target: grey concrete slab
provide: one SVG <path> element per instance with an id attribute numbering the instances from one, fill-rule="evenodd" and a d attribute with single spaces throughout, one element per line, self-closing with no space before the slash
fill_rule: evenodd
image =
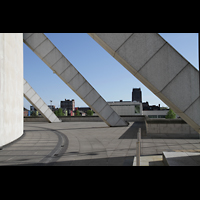
<path id="1" fill-rule="evenodd" d="M 136 155 L 136 143 L 137 139 L 133 137 L 122 137 L 127 132 L 134 130 L 134 123 L 132 123 L 127 127 L 106 127 L 104 122 L 77 122 L 47 123 L 42 122 L 38 123 L 25 122 L 24 125 L 25 134 L 22 138 L 0 150 L 0 165 L 41 165 L 64 166 L 131 166 Z M 148 138 L 144 135 L 142 135 L 141 150 L 141 157 L 148 157 L 145 162 L 148 162 L 148 166 L 160 166 L 161 162 L 154 157 L 161 155 L 164 150 L 170 152 L 175 151 L 185 151 L 189 149 L 188 156 L 193 156 L 195 152 L 200 152 L 200 139 L 162 139 L 154 137 Z M 59 154 L 62 142 L 62 138 L 58 137 L 57 132 L 63 137 L 67 138 L 68 144 L 66 149 Z M 193 160 L 199 161 L 199 157 L 195 156 Z M 57 151 L 59 156 L 53 156 Z M 139 126 L 144 124 L 141 123 L 136 125 Z"/>
<path id="2" fill-rule="evenodd" d="M 33 50 L 38 46 L 45 40 L 46 40 L 46 37 L 43 35 L 39 33 L 35 33 L 30 35 L 29 36 L 28 38 L 26 34 L 24 39 L 26 38 L 27 45 L 31 46 L 33 49 Z M 24 34 L 23 35 L 24 37 Z"/>
<path id="3" fill-rule="evenodd" d="M 156 87 L 160 92 L 180 71 L 188 64 L 186 60 L 182 59 L 178 53 L 167 44 L 165 44 L 149 61 L 149 62 L 145 64 L 139 72 L 145 79 L 149 80 L 154 87 Z"/>
<path id="4" fill-rule="evenodd" d="M 200 153 L 193 153 L 192 155 L 187 153 L 188 152 L 163 152 L 163 159 L 166 165 L 171 166 L 199 166 L 200 164 L 199 160 L 200 156 Z M 199 159 L 194 159 L 197 158 Z"/>
<path id="5" fill-rule="evenodd" d="M 36 47 L 35 51 L 38 52 L 38 56 L 39 54 L 41 58 L 43 58 L 50 52 L 54 49 L 54 47 L 52 43 L 48 40 L 45 39 L 41 44 Z"/>
<path id="6" fill-rule="evenodd" d="M 170 101 L 174 103 L 180 110 L 184 111 L 198 98 L 199 94 L 198 74 L 198 73 L 195 72 L 198 71 L 194 68 L 189 64 L 188 64 L 163 90 L 162 93 L 166 96 L 168 96 Z M 184 63 L 180 66 L 184 66 L 186 64 Z M 177 92 L 177 91 L 181 91 L 182 92 Z M 177 65 L 176 61 L 175 64 Z M 195 84 L 195 88 L 194 86 Z"/>
<path id="7" fill-rule="evenodd" d="M 158 36 L 157 34 L 144 33 L 134 33 L 116 52 L 116 53 L 129 63 L 132 66 L 134 66 L 134 69 L 138 71 L 140 70 L 143 65 L 145 65 L 146 62 L 165 44 L 165 41 Z"/>

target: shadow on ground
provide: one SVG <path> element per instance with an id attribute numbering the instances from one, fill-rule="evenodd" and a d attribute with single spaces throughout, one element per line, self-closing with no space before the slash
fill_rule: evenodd
<path id="1" fill-rule="evenodd" d="M 21 164 L 23 163 L 17 163 L 14 165 L 11 166 L 132 166 L 133 162 L 134 156 L 128 156 L 126 157 L 115 157 L 103 158 L 91 159 L 79 160 L 61 161 L 47 163 L 48 164 L 42 163 L 27 163 Z"/>

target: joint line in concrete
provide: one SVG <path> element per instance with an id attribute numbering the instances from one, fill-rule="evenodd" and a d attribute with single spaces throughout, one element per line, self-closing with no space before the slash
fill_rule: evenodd
<path id="1" fill-rule="evenodd" d="M 99 98 L 100 100 L 101 96 L 100 95 L 97 99 L 97 100 L 95 100 L 95 102 L 91 105 L 93 106 L 96 102 Z"/>
<path id="2" fill-rule="evenodd" d="M 86 79 L 84 79 L 84 82 L 75 90 L 77 91 L 86 81 Z"/>
<path id="3" fill-rule="evenodd" d="M 188 63 L 179 71 L 181 72 L 179 72 L 174 76 L 172 80 L 170 80 L 167 84 L 160 92 L 162 93 L 162 92 L 174 79 L 186 68 L 189 63 Z"/>
<path id="4" fill-rule="evenodd" d="M 60 73 L 60 76 L 62 76 L 62 75 L 71 65 L 74 66 L 71 64 L 66 68 L 64 69 L 62 73 Z M 56 70 L 55 69 L 55 71 L 56 71 Z"/>
<path id="5" fill-rule="evenodd" d="M 35 51 L 35 49 L 48 39 L 49 38 L 46 38 L 45 40 L 40 43 L 37 47 L 34 47 L 36 48 L 32 50 Z"/>
<path id="6" fill-rule="evenodd" d="M 61 58 L 56 61 L 51 67 L 52 69 L 53 67 L 58 61 L 64 57 L 62 53 L 62 55 Z"/>
<path id="7" fill-rule="evenodd" d="M 139 73 L 139 70 L 140 72 L 142 68 L 155 56 L 167 43 L 166 41 L 154 54 L 150 57 L 142 67 L 138 70 L 136 74 Z"/>
<path id="8" fill-rule="evenodd" d="M 26 40 L 34 34 L 33 32 L 32 34 L 28 36 L 25 40 Z"/>
<path id="9" fill-rule="evenodd" d="M 182 112 L 184 113 L 198 100 L 199 96 L 198 95 L 197 99 L 196 99 L 189 105 L 185 111 Z"/>
<path id="10" fill-rule="evenodd" d="M 54 48 L 49 52 L 42 58 L 43 61 L 47 59 L 44 58 L 56 48 L 54 45 Z"/>
<path id="11" fill-rule="evenodd" d="M 122 46 L 128 41 L 131 36 L 133 36 L 134 33 L 132 33 L 120 46 L 115 52 L 117 52 L 121 47 Z"/>

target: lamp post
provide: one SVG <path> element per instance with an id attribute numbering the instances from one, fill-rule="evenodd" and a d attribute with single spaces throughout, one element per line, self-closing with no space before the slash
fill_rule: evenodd
<path id="1" fill-rule="evenodd" d="M 52 109 L 52 100 L 50 100 L 51 106 L 51 111 Z"/>

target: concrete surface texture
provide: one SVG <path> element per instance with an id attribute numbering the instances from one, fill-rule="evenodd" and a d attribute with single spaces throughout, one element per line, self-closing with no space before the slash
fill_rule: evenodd
<path id="1" fill-rule="evenodd" d="M 184 120 L 195 130 L 200 133 L 200 107 L 199 84 L 199 71 L 195 68 L 157 33 L 89 33 L 89 35 L 128 70 L 149 89 Z"/>
<path id="2" fill-rule="evenodd" d="M 129 124 L 123 120 L 108 104 L 92 86 L 88 82 L 76 69 L 65 57 L 46 36 L 42 33 L 24 33 L 23 36 L 24 43 L 33 50 L 33 52 L 41 58 L 66 84 L 94 111 L 108 126 L 126 126 Z"/>
<path id="3" fill-rule="evenodd" d="M 15 140 L 20 137 L 23 133 L 23 33 L 0 33 L 0 147 Z"/>
<path id="4" fill-rule="evenodd" d="M 122 101 L 124 102 L 108 102 L 108 103 L 111 107 L 117 114 L 121 116 L 122 115 L 131 115 L 129 116 L 136 115 L 141 115 L 143 114 L 142 107 L 142 103 L 138 102 Z"/>
<path id="5" fill-rule="evenodd" d="M 16 141 L 4 147 L 0 152 L 0 165 L 17 165 L 21 166 L 26 165 L 37 165 L 64 166 L 132 166 L 135 160 L 136 152 L 137 133 L 139 128 L 142 128 L 141 147 L 141 166 L 153 166 L 162 165 L 162 161 L 160 158 L 163 152 L 187 152 L 200 153 L 200 140 L 198 137 L 194 139 L 186 138 L 185 139 L 179 138 L 161 137 L 158 135 L 145 135 L 145 122 L 140 122 L 130 123 L 129 127 L 109 127 L 103 122 L 64 122 L 60 123 L 28 122 L 24 122 L 24 135 Z"/>
<path id="6" fill-rule="evenodd" d="M 182 136 L 185 134 L 190 134 L 190 136 L 191 138 L 193 134 L 194 135 L 196 136 L 198 133 L 191 127 L 187 124 L 167 124 L 169 123 L 152 124 L 148 123 L 148 128 L 147 135 L 148 133 L 155 134 L 166 134 L 164 133 L 171 134 L 182 134 Z"/>
<path id="7" fill-rule="evenodd" d="M 200 166 L 200 153 L 194 152 L 163 152 L 163 161 L 166 166 Z"/>
<path id="8" fill-rule="evenodd" d="M 30 85 L 24 78 L 24 93 L 23 93 L 25 98 L 33 105 L 35 109 L 37 109 L 46 120 L 51 123 L 52 122 L 61 122 L 61 121 L 52 111 L 41 98 Z"/>

